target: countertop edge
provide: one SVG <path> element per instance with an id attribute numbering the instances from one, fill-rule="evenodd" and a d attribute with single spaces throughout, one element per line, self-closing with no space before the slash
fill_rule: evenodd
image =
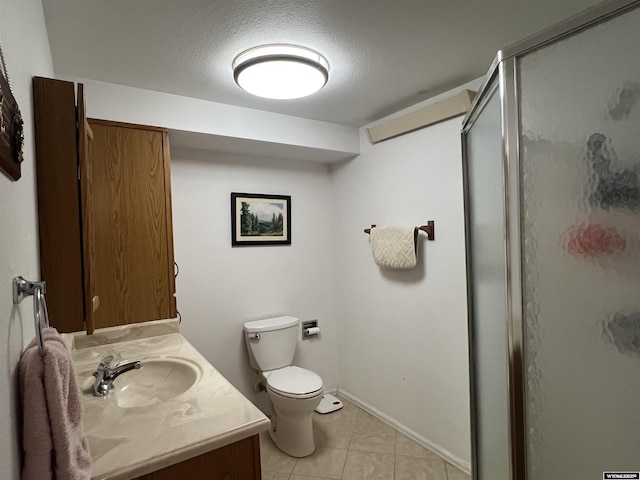
<path id="1" fill-rule="evenodd" d="M 253 422 L 229 431 L 213 439 L 192 444 L 187 447 L 167 453 L 161 457 L 137 464 L 129 464 L 125 468 L 112 472 L 108 472 L 103 476 L 91 479 L 94 480 L 130 480 L 162 469 L 207 453 L 260 433 L 269 429 L 271 425 L 270 421 L 266 416 Z"/>

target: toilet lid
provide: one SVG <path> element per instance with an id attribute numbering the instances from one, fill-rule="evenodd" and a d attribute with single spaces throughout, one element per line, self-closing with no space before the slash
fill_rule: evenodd
<path id="1" fill-rule="evenodd" d="M 314 372 L 295 366 L 290 366 L 271 372 L 267 377 L 267 386 L 276 392 L 286 396 L 298 396 L 311 394 L 322 390 L 323 386 L 322 378 Z"/>

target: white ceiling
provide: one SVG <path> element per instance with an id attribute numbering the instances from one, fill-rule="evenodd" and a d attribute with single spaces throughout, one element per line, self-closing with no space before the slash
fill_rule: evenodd
<path id="1" fill-rule="evenodd" d="M 591 6 L 600 0 L 82 0 L 42 0 L 56 73 L 72 75 L 229 104 L 353 126 L 361 126 L 485 74 L 497 51 Z M 305 99 L 281 101 L 259 99 L 240 90 L 233 81 L 231 64 L 234 57 L 247 48 L 266 43 L 292 43 L 313 48 L 325 55 L 330 63 L 330 80 L 321 92 Z"/>

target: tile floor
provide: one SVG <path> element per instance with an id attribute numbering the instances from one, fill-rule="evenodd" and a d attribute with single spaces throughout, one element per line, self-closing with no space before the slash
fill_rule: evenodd
<path id="1" fill-rule="evenodd" d="M 313 414 L 316 451 L 311 456 L 299 459 L 290 457 L 278 450 L 272 442 L 267 432 L 263 432 L 260 437 L 261 447 L 262 480 L 322 480 L 326 479 L 347 480 L 471 480 L 468 475 L 446 462 L 439 456 L 410 439 L 400 432 L 341 397 L 344 404 L 343 409 L 326 415 Z"/>

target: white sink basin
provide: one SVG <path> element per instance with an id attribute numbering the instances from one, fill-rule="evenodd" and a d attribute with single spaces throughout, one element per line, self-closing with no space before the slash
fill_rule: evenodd
<path id="1" fill-rule="evenodd" d="M 115 379 L 111 390 L 106 398 L 114 400 L 118 407 L 127 408 L 146 406 L 170 400 L 186 392 L 202 378 L 202 369 L 198 364 L 185 358 L 167 356 L 141 358 L 142 368 L 132 370 L 122 374 Z M 93 396 L 93 384 L 95 379 L 90 373 L 94 370 L 81 373 L 85 379 L 82 383 L 85 395 Z"/>
<path id="2" fill-rule="evenodd" d="M 189 390 L 201 377 L 201 371 L 197 364 L 188 360 L 175 357 L 153 357 L 142 360 L 142 368 L 130 371 L 121 375 L 114 381 L 111 393 L 115 398 L 118 406 L 125 408 L 145 406 L 172 399 Z"/>

